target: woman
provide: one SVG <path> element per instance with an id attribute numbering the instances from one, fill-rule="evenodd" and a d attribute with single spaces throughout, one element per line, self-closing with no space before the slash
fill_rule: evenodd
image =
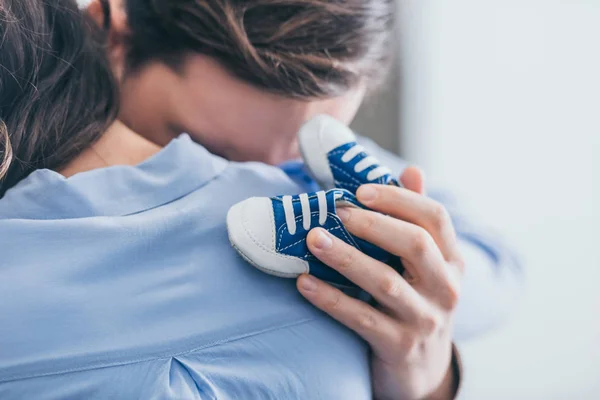
<path id="1" fill-rule="evenodd" d="M 272 278 L 246 266 L 227 243 L 224 221 L 229 206 L 248 196 L 298 192 L 300 188 L 276 167 L 226 162 L 182 136 L 162 149 L 117 121 L 116 94 L 97 30 L 85 22 L 72 0 L 0 0 L 0 31 L 4 39 L 0 56 L 0 161 L 0 246 L 3 252 L 0 267 L 0 398 L 372 398 L 448 398 L 454 397 L 456 381 L 451 362 L 451 323 L 458 292 L 457 274 L 461 263 L 451 225 L 439 205 L 413 192 L 370 187 L 358 195 L 374 209 L 408 220 L 381 219 L 374 213 L 348 215 L 349 230 L 387 248 L 386 238 L 415 236 L 414 246 L 400 246 L 396 251 L 416 273 L 412 284 L 316 231 L 309 241 L 313 253 L 369 291 L 386 306 L 378 310 L 353 300 L 319 282 L 304 276 L 297 285 L 306 298 L 358 332 L 372 347 L 373 386 L 366 344 L 348 330 L 304 302 L 289 281 Z M 413 170 L 404 175 L 405 186 L 422 192 L 422 178 Z"/>
<path id="2" fill-rule="evenodd" d="M 109 31 L 110 60 L 122 86 L 120 120 L 153 142 L 164 145 L 183 131 L 215 154 L 234 161 L 259 161 L 279 166 L 307 192 L 317 190 L 300 163 L 291 161 L 299 158 L 296 133 L 302 124 L 316 114 L 329 114 L 349 124 L 365 95 L 376 89 L 386 76 L 391 55 L 390 44 L 393 34 L 394 0 L 282 0 L 178 0 L 105 0 L 91 0 L 88 11 L 98 23 Z M 459 245 L 466 260 L 463 296 L 457 315 L 455 338 L 462 339 L 478 335 L 499 324 L 519 301 L 522 285 L 523 273 L 511 252 L 493 238 L 468 224 L 455 209 L 446 193 L 431 190 L 431 195 L 449 208 L 459 237 Z M 405 162 L 363 138 L 363 145 L 399 174 L 407 167 Z"/>

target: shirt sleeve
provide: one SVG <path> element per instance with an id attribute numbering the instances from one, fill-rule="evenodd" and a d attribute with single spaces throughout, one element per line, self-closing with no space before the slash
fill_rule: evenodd
<path id="1" fill-rule="evenodd" d="M 502 323 L 519 302 L 524 289 L 524 273 L 521 265 L 511 247 L 507 246 L 502 238 L 490 230 L 474 224 L 459 210 L 458 203 L 447 190 L 429 189 L 429 196 L 445 205 L 452 217 L 465 261 L 465 273 L 463 279 L 461 297 L 457 311 L 454 338 L 459 341 L 483 334 Z M 383 149 L 369 139 L 360 136 L 359 142 L 372 154 L 399 176 L 408 164 L 396 155 Z"/>

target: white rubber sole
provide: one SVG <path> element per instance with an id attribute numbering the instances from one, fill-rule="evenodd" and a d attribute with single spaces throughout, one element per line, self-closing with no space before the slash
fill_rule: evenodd
<path id="1" fill-rule="evenodd" d="M 227 226 L 230 243 L 235 250 L 250 264 L 264 273 L 283 278 L 296 278 L 302 274 L 309 272 L 309 263 L 298 258 L 277 253 L 274 249 L 274 234 L 267 239 L 258 237 L 252 232 L 251 223 L 259 224 L 274 224 L 272 215 L 265 215 L 265 211 L 252 207 L 255 202 L 270 202 L 269 198 L 252 198 L 235 205 L 229 210 L 227 217 Z M 256 228 L 264 228 L 265 225 Z"/>

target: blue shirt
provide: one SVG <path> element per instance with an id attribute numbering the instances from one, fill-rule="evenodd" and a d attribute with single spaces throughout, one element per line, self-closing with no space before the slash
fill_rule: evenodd
<path id="1" fill-rule="evenodd" d="M 82 173 L 67 179 L 52 171 L 40 169 L 7 193 L 0 203 L 0 307 L 0 399 L 371 399 L 371 390 L 367 346 L 355 335 L 311 306 L 297 292 L 294 281 L 271 277 L 249 266 L 230 247 L 224 222 L 229 206 L 250 196 L 265 196 L 302 191 L 279 169 L 256 164 L 233 164 L 210 154 L 184 136 L 138 167 L 119 166 Z"/>
<path id="2" fill-rule="evenodd" d="M 49 170 L 37 170 L 0 200 L 0 399 L 196 399 L 371 399 L 371 388 L 367 346 L 355 335 L 304 301 L 295 288 L 295 281 L 270 277 L 249 266 L 232 250 L 227 239 L 225 216 L 230 206 L 250 196 L 267 196 L 305 191 L 312 183 L 303 175 L 300 163 L 280 169 L 252 163 L 231 163 L 213 155 L 184 135 L 147 161 L 135 167 L 117 166 L 79 174 L 67 179 Z M 504 271 L 495 246 L 473 244 L 488 265 L 483 266 L 492 271 Z"/>

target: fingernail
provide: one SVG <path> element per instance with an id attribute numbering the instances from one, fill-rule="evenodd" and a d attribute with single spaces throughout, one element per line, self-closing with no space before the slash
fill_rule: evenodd
<path id="1" fill-rule="evenodd" d="M 302 290 L 308 292 L 315 292 L 317 288 L 317 285 L 315 279 L 307 275 L 302 278 L 301 285 L 300 285 Z"/>
<path id="2" fill-rule="evenodd" d="M 341 207 L 337 208 L 336 212 L 338 216 L 341 220 L 342 222 L 346 222 L 349 220 L 350 216 L 350 211 L 349 211 L 344 207 Z"/>
<path id="3" fill-rule="evenodd" d="M 373 185 L 363 185 L 358 189 L 357 194 L 358 200 L 363 203 L 372 202 L 370 201 L 376 200 L 375 199 L 377 195 L 377 191 L 374 187 Z"/>
<path id="4" fill-rule="evenodd" d="M 333 242 L 329 234 L 324 231 L 326 230 L 321 229 L 317 229 L 316 238 L 315 236 L 314 243 L 315 247 L 320 250 L 325 250 L 331 248 L 333 244 Z"/>

